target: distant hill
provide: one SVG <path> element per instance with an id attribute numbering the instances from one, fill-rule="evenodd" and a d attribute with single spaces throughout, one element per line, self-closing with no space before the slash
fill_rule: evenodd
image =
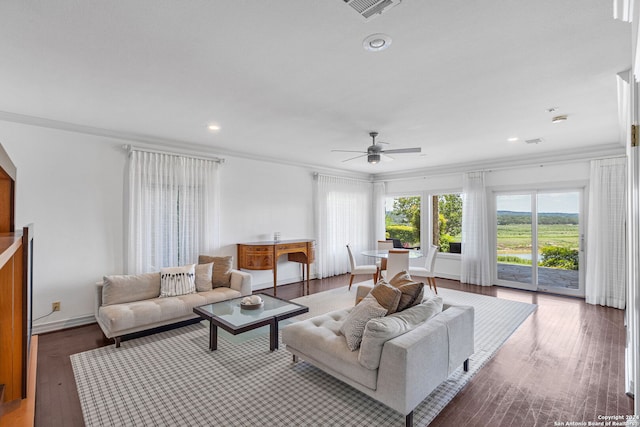
<path id="1" fill-rule="evenodd" d="M 579 215 L 576 213 L 550 212 L 538 213 L 538 220 L 540 224 L 566 224 L 577 225 L 579 222 Z M 523 212 L 501 210 L 497 212 L 497 221 L 498 225 L 519 224 L 528 224 L 531 220 L 531 213 Z"/>

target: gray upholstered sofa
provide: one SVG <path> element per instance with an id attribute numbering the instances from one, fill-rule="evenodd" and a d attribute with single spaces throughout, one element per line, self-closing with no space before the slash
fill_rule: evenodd
<path id="1" fill-rule="evenodd" d="M 345 338 L 339 331 L 350 309 L 335 311 L 286 326 L 282 332 L 282 339 L 288 349 L 294 356 L 294 363 L 299 357 L 404 415 L 408 426 L 413 425 L 413 410 L 421 402 L 455 370 L 461 366 L 468 370 L 468 358 L 474 353 L 474 307 L 443 305 L 440 297 L 434 297 L 440 299 L 442 311 L 400 335 L 378 344 L 379 350 L 365 342 L 367 331 L 358 351 L 350 351 Z M 408 308 L 402 314 L 414 310 L 421 310 L 420 306 Z M 381 352 L 372 356 L 377 351 Z"/>
<path id="2" fill-rule="evenodd" d="M 115 339 L 116 347 L 120 346 L 121 337 L 138 332 L 162 326 L 197 318 L 193 311 L 194 307 L 248 295 L 252 294 L 251 279 L 251 274 L 232 269 L 226 276 L 228 281 L 228 286 L 211 287 L 207 290 L 179 296 L 159 297 L 161 280 L 160 273 L 151 273 L 135 275 L 105 276 L 104 281 L 96 284 L 95 313 L 96 320 L 106 337 Z"/>

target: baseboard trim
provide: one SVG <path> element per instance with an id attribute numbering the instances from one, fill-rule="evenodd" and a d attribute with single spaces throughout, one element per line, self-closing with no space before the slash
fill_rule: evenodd
<path id="1" fill-rule="evenodd" d="M 295 277 L 291 278 L 279 279 L 276 286 L 288 285 L 289 284 L 299 283 L 302 281 L 302 277 Z M 273 281 L 269 282 L 256 283 L 252 284 L 252 290 L 255 291 L 267 289 L 273 289 Z M 315 274 L 310 275 L 310 280 L 313 280 L 317 278 Z"/>
<path id="2" fill-rule="evenodd" d="M 66 319 L 45 323 L 37 324 L 32 326 L 32 334 L 35 335 L 44 333 L 51 332 L 74 327 L 79 326 L 90 324 L 96 322 L 95 316 L 93 314 L 72 318 Z"/>
<path id="3" fill-rule="evenodd" d="M 453 280 L 460 281 L 460 275 L 441 273 L 437 273 L 436 276 L 436 278 L 441 278 Z"/>

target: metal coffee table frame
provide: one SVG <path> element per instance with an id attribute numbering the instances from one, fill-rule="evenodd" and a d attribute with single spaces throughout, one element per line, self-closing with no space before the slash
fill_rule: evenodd
<path id="1" fill-rule="evenodd" d="M 276 311 L 276 314 L 264 316 L 264 311 L 241 309 L 240 304 L 242 297 L 211 304 L 207 304 L 193 309 L 194 312 L 204 319 L 208 320 L 210 324 L 210 329 L 209 350 L 213 351 L 217 350 L 218 326 L 231 334 L 235 335 L 268 325 L 270 326 L 270 351 L 278 350 L 279 336 L 278 322 L 282 320 L 308 312 L 310 308 L 286 300 L 268 295 L 260 295 L 264 301 L 265 308 L 274 304 L 282 306 L 273 308 L 269 308 L 269 311 Z M 243 322 L 233 322 L 225 319 L 224 315 L 220 316 L 213 313 L 212 306 L 222 306 L 233 311 L 237 320 L 238 316 Z M 295 307 L 287 309 L 288 305 Z M 228 319 L 231 313 L 226 313 Z M 252 316 L 257 319 L 252 321 Z"/>

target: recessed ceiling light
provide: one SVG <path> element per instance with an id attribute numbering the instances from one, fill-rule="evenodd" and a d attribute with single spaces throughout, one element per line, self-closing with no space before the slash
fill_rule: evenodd
<path id="1" fill-rule="evenodd" d="M 552 118 L 552 123 L 560 123 L 566 121 L 567 121 L 568 118 L 567 115 L 560 115 Z"/>
<path id="2" fill-rule="evenodd" d="M 509 142 L 515 142 L 519 140 L 519 138 L 517 137 L 511 137 L 506 140 Z"/>
<path id="3" fill-rule="evenodd" d="M 220 126 L 216 124 L 211 124 L 207 126 L 210 131 L 218 131 L 220 130 Z"/>
<path id="4" fill-rule="evenodd" d="M 385 34 L 378 33 L 370 35 L 363 40 L 363 46 L 365 50 L 374 52 L 381 51 L 387 48 L 391 45 L 392 41 L 391 37 Z"/>

